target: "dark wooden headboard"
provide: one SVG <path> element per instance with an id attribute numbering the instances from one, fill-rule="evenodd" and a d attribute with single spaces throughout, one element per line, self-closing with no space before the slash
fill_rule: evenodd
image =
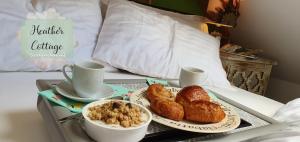
<path id="1" fill-rule="evenodd" d="M 181 13 L 195 15 L 206 16 L 206 14 L 208 3 L 209 0 L 132 0 L 143 4 L 149 5 L 153 7 L 157 7 L 158 8 Z"/>

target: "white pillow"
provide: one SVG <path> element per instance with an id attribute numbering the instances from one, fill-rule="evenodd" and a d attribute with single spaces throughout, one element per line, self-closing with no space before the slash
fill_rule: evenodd
<path id="1" fill-rule="evenodd" d="M 74 30 L 76 45 L 73 56 L 68 58 L 67 61 L 58 60 L 53 58 L 41 58 L 41 60 L 32 60 L 25 58 L 21 55 L 21 45 L 19 39 L 17 39 L 17 34 L 20 30 L 20 29 L 26 18 L 26 15 L 30 12 L 35 12 L 30 0 L 10 0 L 1 2 L 0 7 L 0 26 L 2 30 L 0 33 L 0 71 L 41 71 L 60 70 L 63 64 L 68 63 L 73 63 L 77 61 L 86 60 L 90 60 L 97 41 L 97 37 L 101 27 L 102 23 L 102 18 L 100 8 L 100 4 L 99 0 L 40 0 L 36 1 L 36 8 L 41 12 L 46 10 L 50 8 L 54 8 L 62 16 L 72 20 L 74 24 Z"/>
<path id="2" fill-rule="evenodd" d="M 98 43 L 93 55 L 93 59 L 105 62 L 115 67 L 120 68 L 135 73 L 154 77 L 167 78 L 173 78 L 178 79 L 181 67 L 188 66 L 200 68 L 208 73 L 208 80 L 206 85 L 225 87 L 231 86 L 226 78 L 226 74 L 222 66 L 219 56 L 219 40 L 205 33 L 201 32 L 196 28 L 181 21 L 177 21 L 176 18 L 167 16 L 162 13 L 159 13 L 153 8 L 142 6 L 136 3 L 123 0 L 110 0 L 104 23 L 98 39 Z"/>

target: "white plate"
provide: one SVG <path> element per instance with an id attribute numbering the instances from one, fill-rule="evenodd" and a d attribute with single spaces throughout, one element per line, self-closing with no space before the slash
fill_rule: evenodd
<path id="1" fill-rule="evenodd" d="M 83 102 L 91 102 L 102 99 L 105 99 L 112 96 L 114 92 L 112 88 L 106 85 L 102 85 L 100 89 L 98 90 L 105 90 L 102 92 L 100 92 L 96 94 L 98 95 L 92 98 L 83 98 L 77 95 L 77 94 L 73 88 L 71 84 L 66 81 L 62 81 L 62 82 L 57 85 L 56 84 L 55 90 L 60 94 L 65 97 L 76 101 Z M 103 94 L 105 95 L 102 95 Z"/>
<path id="2" fill-rule="evenodd" d="M 153 115 L 153 120 L 161 124 L 174 128 L 192 132 L 207 133 L 218 133 L 230 131 L 235 129 L 239 126 L 240 122 L 240 118 L 238 114 L 229 106 L 223 104 L 219 101 L 215 99 L 212 102 L 220 104 L 224 111 L 226 115 L 224 119 L 218 123 L 204 124 L 195 123 L 187 121 L 176 121 L 168 119 L 158 115 L 151 111 Z M 146 92 L 147 88 L 143 88 L 134 92 L 130 97 L 130 101 L 140 104 L 144 106 L 150 110 L 150 103 L 146 98 Z M 171 91 L 174 96 L 181 90 L 181 88 L 167 87 L 167 89 Z"/>

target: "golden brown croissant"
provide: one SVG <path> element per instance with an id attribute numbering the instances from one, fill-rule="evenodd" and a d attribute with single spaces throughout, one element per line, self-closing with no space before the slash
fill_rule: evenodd
<path id="1" fill-rule="evenodd" d="M 173 120 L 178 121 L 182 120 L 184 116 L 184 113 L 183 106 L 182 106 L 174 101 L 174 97 L 171 92 L 166 89 L 161 85 L 159 84 L 154 84 L 149 86 L 146 93 L 147 93 L 146 97 L 150 102 L 150 109 L 159 115 Z"/>
<path id="2" fill-rule="evenodd" d="M 195 101 L 187 105 L 184 105 L 185 119 L 187 120 L 196 122 L 201 123 L 215 123 L 219 122 L 225 118 L 225 114 L 220 105 L 210 102 L 206 101 L 198 100 L 200 101 Z"/>
<path id="3" fill-rule="evenodd" d="M 173 120 L 177 121 L 181 121 L 183 119 L 184 115 L 184 110 L 182 106 L 174 101 L 166 99 L 156 99 L 152 101 L 150 106 L 151 110 L 158 114 L 159 115 L 167 118 Z"/>
<path id="4" fill-rule="evenodd" d="M 185 87 L 178 92 L 176 96 L 176 102 L 177 102 L 183 105 L 185 103 L 190 103 L 194 101 L 202 100 L 206 101 L 210 101 L 210 98 L 207 93 L 202 87 L 194 85 L 195 86 L 189 86 Z"/>
<path id="5" fill-rule="evenodd" d="M 190 121 L 201 123 L 214 123 L 219 122 L 225 118 L 225 114 L 220 105 L 210 102 L 210 98 L 207 93 L 202 87 L 198 86 L 189 86 L 184 88 L 178 93 L 176 97 L 176 101 L 174 101 L 174 98 L 171 92 L 166 89 L 161 85 L 157 84 L 154 84 L 148 87 L 146 94 L 146 98 L 150 101 L 150 106 L 151 110 L 161 116 L 174 120 L 179 121 L 183 119 Z"/>
<path id="6" fill-rule="evenodd" d="M 151 102 L 156 99 L 163 99 L 174 100 L 175 98 L 172 94 L 171 92 L 164 88 L 164 86 L 160 84 L 153 84 L 149 86 L 146 92 L 147 93 L 146 98 Z"/>
<path id="7" fill-rule="evenodd" d="M 189 86 L 184 88 L 179 92 L 178 93 L 176 97 L 176 102 L 182 105 L 184 109 L 184 114 L 185 114 L 184 118 L 187 120 L 196 122 L 201 123 L 215 123 L 221 121 L 225 116 L 225 114 L 221 107 L 217 104 L 210 102 L 210 98 L 207 93 L 202 87 L 198 86 Z"/>

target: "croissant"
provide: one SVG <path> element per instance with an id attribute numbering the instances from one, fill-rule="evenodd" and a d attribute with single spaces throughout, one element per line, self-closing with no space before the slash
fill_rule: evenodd
<path id="1" fill-rule="evenodd" d="M 152 101 L 150 106 L 151 110 L 158 114 L 159 115 L 167 118 L 172 120 L 179 121 L 183 120 L 184 115 L 184 111 L 183 106 L 179 104 L 174 101 L 173 101 L 166 99 L 157 99 Z"/>
<path id="2" fill-rule="evenodd" d="M 154 112 L 159 115 L 176 121 L 180 121 L 184 119 L 190 121 L 201 123 L 214 123 L 219 122 L 225 118 L 225 114 L 223 110 L 220 105 L 212 102 L 210 102 L 210 98 L 207 93 L 202 87 L 194 85 L 195 86 L 189 86 L 184 88 L 180 90 L 176 96 L 175 100 L 171 92 L 166 89 L 161 85 L 157 84 L 154 84 L 149 86 L 146 92 L 146 97 L 150 102 L 150 109 Z"/>
<path id="3" fill-rule="evenodd" d="M 207 93 L 202 87 L 198 86 L 190 86 L 183 88 L 177 95 L 175 101 L 183 106 L 185 115 L 184 118 L 189 121 L 192 121 L 200 123 L 214 123 L 219 122 L 224 119 L 225 115 L 225 114 L 223 110 L 220 106 L 220 105 L 210 102 L 210 98 Z"/>
<path id="4" fill-rule="evenodd" d="M 146 98 L 151 102 L 156 99 L 166 99 L 174 101 L 175 97 L 173 96 L 171 92 L 164 88 L 164 86 L 160 84 L 153 84 L 149 86 L 146 92 Z"/>
<path id="5" fill-rule="evenodd" d="M 195 101 L 191 103 L 188 105 L 184 105 L 184 110 L 185 114 L 184 118 L 189 121 L 192 121 L 200 123 L 215 123 L 219 122 L 225 118 L 225 114 L 220 105 L 210 102 L 206 101 L 198 100 L 200 101 Z"/>
<path id="6" fill-rule="evenodd" d="M 149 86 L 146 92 L 146 97 L 150 102 L 150 109 L 159 115 L 173 120 L 178 121 L 182 120 L 184 116 L 184 113 L 183 106 L 179 104 L 174 101 L 175 97 L 173 96 L 171 92 L 164 88 L 162 85 L 158 84 L 153 84 Z"/>
<path id="7" fill-rule="evenodd" d="M 189 86 L 185 87 L 178 92 L 176 96 L 176 102 L 177 102 L 183 105 L 185 103 L 190 103 L 194 101 L 202 100 L 206 101 L 210 101 L 210 98 L 207 93 L 203 88 L 199 86 L 193 85 L 194 86 Z"/>

